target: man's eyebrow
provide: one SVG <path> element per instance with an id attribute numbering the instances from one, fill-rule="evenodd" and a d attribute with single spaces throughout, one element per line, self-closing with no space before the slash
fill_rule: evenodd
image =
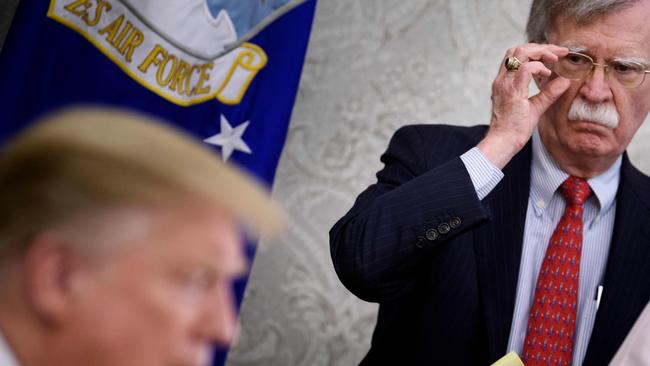
<path id="1" fill-rule="evenodd" d="M 577 43 L 572 42 L 568 42 L 566 43 L 560 45 L 560 46 L 568 48 L 571 52 L 576 52 L 580 53 L 588 51 L 588 47 Z"/>
<path id="2" fill-rule="evenodd" d="M 625 62 L 625 61 L 638 63 L 648 67 L 650 66 L 650 61 L 644 58 L 636 56 L 617 56 L 612 59 L 613 60 L 621 62 Z M 577 43 L 568 42 L 560 45 L 567 48 L 572 52 L 580 53 L 584 53 L 588 52 L 588 47 Z"/>
<path id="3" fill-rule="evenodd" d="M 238 260 L 225 263 L 217 263 L 206 261 L 201 263 L 200 265 L 213 274 L 217 276 L 238 277 L 245 274 L 250 271 L 250 263 L 244 258 L 239 258 Z"/>
<path id="4" fill-rule="evenodd" d="M 620 57 L 616 57 L 612 60 L 619 62 L 632 62 L 644 65 L 646 67 L 650 66 L 650 62 L 646 59 L 640 57 L 630 56 L 624 56 Z"/>

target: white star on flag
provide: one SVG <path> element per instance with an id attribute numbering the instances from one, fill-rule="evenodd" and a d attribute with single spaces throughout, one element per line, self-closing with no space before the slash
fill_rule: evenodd
<path id="1" fill-rule="evenodd" d="M 236 150 L 251 154 L 252 152 L 248 145 L 243 141 L 242 137 L 250 121 L 247 121 L 233 128 L 224 115 L 221 115 L 220 125 L 221 123 L 221 132 L 205 139 L 204 142 L 217 146 L 221 146 L 222 150 L 222 157 L 224 161 L 228 160 L 234 150 Z"/>

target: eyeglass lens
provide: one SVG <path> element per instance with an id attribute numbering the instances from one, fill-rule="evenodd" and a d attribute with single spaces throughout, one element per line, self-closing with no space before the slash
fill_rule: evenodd
<path id="1" fill-rule="evenodd" d="M 639 86 L 644 80 L 646 67 L 642 64 L 633 61 L 617 60 L 613 60 L 606 63 L 607 73 L 614 77 L 621 85 L 627 88 L 633 88 Z M 580 53 L 570 52 L 567 56 L 560 59 L 554 66 L 554 71 L 561 76 L 570 79 L 579 80 L 587 77 L 596 66 L 599 66 L 588 56 Z"/>

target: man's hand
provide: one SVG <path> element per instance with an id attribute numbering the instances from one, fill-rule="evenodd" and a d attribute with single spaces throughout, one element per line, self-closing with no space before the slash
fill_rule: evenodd
<path id="1" fill-rule="evenodd" d="M 535 76 L 546 79 L 550 77 L 553 72 L 544 65 L 555 63 L 561 57 L 565 57 L 570 50 L 555 45 L 532 43 L 509 49 L 502 63 L 498 74 L 492 85 L 492 113 L 490 127 L 486 136 L 478 145 L 482 153 L 496 166 L 501 169 L 505 166 L 516 153 L 520 151 L 530 138 L 542 115 L 570 86 L 570 81 L 561 77 L 556 78 L 540 86 L 542 90 L 538 94 L 529 98 L 528 93 L 530 83 Z M 505 59 L 513 55 L 522 62 L 517 71 L 508 71 L 505 67 Z"/>

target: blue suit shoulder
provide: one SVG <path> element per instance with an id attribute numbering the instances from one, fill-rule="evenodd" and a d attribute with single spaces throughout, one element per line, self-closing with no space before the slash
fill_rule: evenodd
<path id="1" fill-rule="evenodd" d="M 411 124 L 400 127 L 395 133 L 396 136 L 404 134 L 412 136 L 417 136 L 422 142 L 440 140 L 451 140 L 459 144 L 470 146 L 475 146 L 483 137 L 487 131 L 488 125 L 463 126 L 444 124 Z"/>
<path id="2" fill-rule="evenodd" d="M 650 208 L 650 177 L 641 171 L 632 164 L 627 153 L 623 154 L 623 161 L 621 169 L 621 180 L 627 189 L 633 190 L 637 199 L 645 203 Z"/>
<path id="3" fill-rule="evenodd" d="M 488 126 L 484 125 L 469 126 L 461 126 L 442 124 L 413 124 L 404 126 L 398 129 L 393 136 L 386 152 L 382 157 L 382 162 L 388 163 L 392 155 L 391 153 L 400 151 L 408 156 L 417 157 L 425 166 L 419 167 L 424 170 L 445 162 L 452 158 L 457 157 L 478 144 L 485 134 Z"/>

